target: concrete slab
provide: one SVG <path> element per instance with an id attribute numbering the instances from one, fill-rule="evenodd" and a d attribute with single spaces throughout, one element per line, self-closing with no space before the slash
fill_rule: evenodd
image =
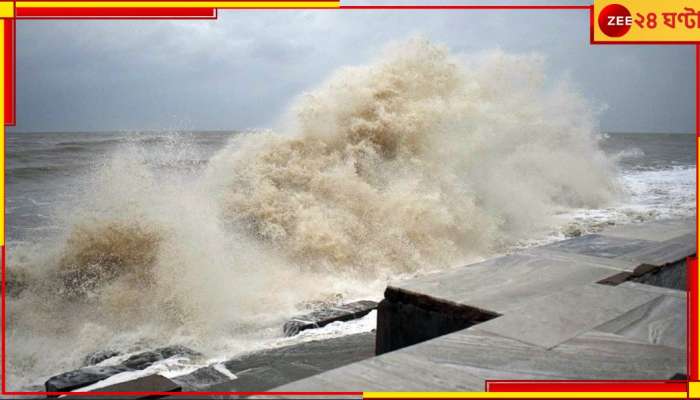
<path id="1" fill-rule="evenodd" d="M 622 225 L 609 228 L 604 230 L 602 234 L 609 237 L 617 237 L 631 239 L 639 239 L 653 241 L 664 241 L 687 234 L 696 234 L 696 226 L 694 218 L 688 218 L 686 219 L 680 219 L 656 221 L 646 223 Z"/>
<path id="2" fill-rule="evenodd" d="M 103 387 L 90 391 L 95 393 L 104 392 L 181 392 L 181 387 L 169 379 L 159 375 L 150 375 L 129 381 Z M 98 398 L 103 399 L 137 399 L 156 398 L 165 397 L 162 395 L 150 395 L 145 393 L 143 394 L 133 394 L 122 396 L 99 396 L 90 397 L 90 395 L 68 395 L 60 398 L 63 399 L 94 399 Z"/>
<path id="3" fill-rule="evenodd" d="M 503 314 L 524 304 L 555 292 L 595 282 L 615 274 L 616 270 L 592 263 L 589 257 L 578 262 L 575 255 L 564 257 L 550 257 L 544 254 L 534 254 L 520 253 L 490 260 L 438 274 L 427 275 L 416 279 L 392 284 L 391 288 L 420 294 L 442 300 Z"/>
<path id="4" fill-rule="evenodd" d="M 419 354 L 436 365 L 443 362 L 482 369 L 478 374 L 484 379 L 519 379 L 514 376 L 530 375 L 534 379 L 620 379 L 665 379 L 685 369 L 684 351 L 677 349 L 654 345 L 613 334 L 588 332 L 569 340 L 550 350 L 545 349 L 484 331 L 477 327 L 472 328 L 426 342 L 424 346 L 419 345 L 405 350 L 411 353 Z M 645 365 L 645 369 L 639 369 L 640 365 Z"/>
<path id="5" fill-rule="evenodd" d="M 633 261 L 641 265 L 641 264 L 660 267 L 669 264 L 686 259 L 689 256 L 695 254 L 697 245 L 695 233 L 681 235 L 664 241 L 662 241 L 654 244 L 623 255 L 617 258 L 620 259 Z"/>
<path id="6" fill-rule="evenodd" d="M 544 248 L 591 256 L 607 258 L 617 258 L 624 255 L 650 247 L 655 242 L 647 240 L 622 238 L 623 237 L 606 236 L 599 234 L 590 234 L 550 244 L 542 247 Z"/>
<path id="7" fill-rule="evenodd" d="M 685 373 L 687 367 L 685 350 L 661 345 L 653 345 L 645 341 L 614 334 L 594 330 L 585 333 L 555 347 L 552 352 L 559 355 L 569 354 L 574 356 L 569 367 L 582 373 L 581 378 L 589 376 L 600 376 L 600 372 L 605 371 L 605 375 L 596 379 L 668 379 L 678 373 Z M 595 372 L 596 364 L 599 365 L 599 370 Z"/>
<path id="8" fill-rule="evenodd" d="M 671 296 L 687 300 L 687 292 L 683 290 L 680 290 L 663 287 L 649 285 L 647 284 L 630 281 L 626 281 L 628 282 L 621 283 L 620 286 L 632 289 L 639 290 L 647 291 L 658 294 L 666 296 Z"/>
<path id="9" fill-rule="evenodd" d="M 448 363 L 437 365 L 426 361 L 422 356 L 401 350 L 385 354 L 371 359 L 326 372 L 309 378 L 272 389 L 272 391 L 396 391 L 398 387 L 402 391 L 476 391 L 483 390 L 483 379 L 478 375 L 470 373 L 461 366 Z"/>
<path id="10" fill-rule="evenodd" d="M 564 291 L 560 291 L 527 303 L 507 314 L 478 325 L 479 329 L 548 349 L 618 317 L 658 297 L 657 294 L 629 289 L 595 284 L 591 284 Z"/>
<path id="11" fill-rule="evenodd" d="M 580 254 L 561 250 L 556 248 L 546 247 L 537 247 L 526 249 L 518 254 L 527 254 L 545 258 L 566 261 L 564 262 L 584 263 L 612 269 L 620 271 L 633 272 L 639 265 L 637 261 L 620 258 L 597 257 L 592 255 Z"/>
<path id="12" fill-rule="evenodd" d="M 330 339 L 314 341 L 253 353 L 225 362 L 224 366 L 238 378 L 207 387 L 201 390 L 220 392 L 225 391 L 255 391 L 268 390 L 276 386 L 315 375 L 327 370 L 372 357 L 374 353 L 374 333 L 363 333 Z"/>
<path id="13" fill-rule="evenodd" d="M 171 378 L 175 383 L 181 386 L 183 391 L 189 392 L 190 391 L 198 391 L 205 390 L 207 387 L 222 383 L 229 382 L 231 377 L 219 371 L 213 366 L 207 366 L 198 369 L 191 373 Z"/>
<path id="14" fill-rule="evenodd" d="M 569 340 L 550 350 L 545 349 L 481 330 L 476 326 L 393 352 L 323 373 L 312 377 L 275 388 L 272 391 L 329 390 L 336 391 L 395 391 L 399 388 L 406 391 L 484 391 L 485 380 L 502 379 L 609 379 L 613 376 L 617 379 L 666 379 L 685 369 L 684 351 L 678 349 L 655 345 L 613 334 L 601 332 L 590 332 Z"/>
<path id="15" fill-rule="evenodd" d="M 653 344 L 686 349 L 687 345 L 686 333 L 687 333 L 685 312 L 687 308 L 686 299 L 673 296 L 661 296 L 595 328 L 596 331 L 606 332 L 637 339 Z"/>
<path id="16" fill-rule="evenodd" d="M 392 283 L 385 293 L 385 301 L 400 305 L 386 310 L 408 314 L 400 321 L 425 318 L 425 324 L 441 320 L 429 312 L 462 310 L 487 311 L 500 314 L 466 328 L 276 388 L 275 391 L 332 390 L 345 391 L 394 391 L 398 389 L 410 391 L 482 391 L 487 379 L 668 379 L 686 374 L 685 325 L 685 292 L 651 285 L 674 286 L 684 262 L 673 262 L 695 253 L 694 219 L 613 228 L 597 235 L 588 235 L 467 266 L 402 282 Z M 403 326 L 395 326 L 392 331 L 400 333 Z M 608 285 L 595 283 L 607 279 Z M 617 274 L 621 279 L 609 279 Z M 407 328 L 423 326 L 414 324 Z"/>

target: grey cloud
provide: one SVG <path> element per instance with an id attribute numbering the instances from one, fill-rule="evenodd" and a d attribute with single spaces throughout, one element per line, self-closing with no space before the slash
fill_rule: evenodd
<path id="1" fill-rule="evenodd" d="M 588 13 L 583 10 L 551 11 L 374 11 L 356 10 L 286 11 L 221 11 L 216 21 L 18 21 L 18 130 L 207 129 L 238 129 L 271 126 L 296 95 L 317 85 L 321 78 L 342 65 L 366 63 L 388 42 L 419 34 L 447 45 L 455 51 L 467 54 L 497 48 L 510 52 L 543 54 L 548 61 L 548 78 L 555 79 L 568 75 L 586 96 L 609 107 L 601 117 L 602 129 L 613 131 L 692 131 L 694 124 L 694 48 L 690 46 L 591 46 L 588 42 Z"/>

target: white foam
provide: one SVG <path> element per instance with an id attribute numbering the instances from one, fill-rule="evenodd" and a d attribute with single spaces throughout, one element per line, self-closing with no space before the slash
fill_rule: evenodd
<path id="1" fill-rule="evenodd" d="M 232 380 L 237 378 L 237 376 L 230 371 L 223 363 L 215 363 L 217 364 L 213 364 L 213 368 L 220 373 Z"/>
<path id="2" fill-rule="evenodd" d="M 85 392 L 112 385 L 133 380 L 143 377 L 156 374 L 169 378 L 175 377 L 188 374 L 203 366 L 200 364 L 193 364 L 189 362 L 189 358 L 183 357 L 174 357 L 158 361 L 143 370 L 128 371 L 117 374 L 96 383 L 74 390 L 75 391 Z"/>
<path id="3" fill-rule="evenodd" d="M 693 217 L 696 212 L 696 168 L 692 166 L 677 166 L 659 170 L 630 170 L 622 174 L 620 178 L 624 195 L 621 199 L 604 208 L 575 208 L 561 211 L 557 217 L 559 222 L 543 235 L 534 236 L 520 242 L 516 248 L 529 247 L 567 238 L 566 232 L 577 232 L 577 234 L 594 233 L 608 226 L 642 222 L 654 220 Z"/>

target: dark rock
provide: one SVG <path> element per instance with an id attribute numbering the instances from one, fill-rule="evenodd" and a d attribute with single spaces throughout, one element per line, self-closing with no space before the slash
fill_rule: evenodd
<path id="1" fill-rule="evenodd" d="M 307 314 L 296 316 L 291 319 L 284 324 L 283 331 L 286 336 L 293 336 L 303 330 L 322 327 L 336 321 L 347 321 L 362 317 L 377 308 L 377 303 L 373 301 L 364 300 L 346 304 L 324 308 Z"/>
<path id="2" fill-rule="evenodd" d="M 155 362 L 175 356 L 188 356 L 192 357 L 200 355 L 200 354 L 186 347 L 177 345 L 160 348 L 152 351 L 140 353 L 130 357 L 120 365 L 100 367 L 95 366 L 91 366 L 68 372 L 50 378 L 45 384 L 46 390 L 50 392 L 58 392 L 71 391 L 82 387 L 87 386 L 122 372 L 133 370 L 141 370 L 147 368 Z M 102 356 L 106 356 L 109 353 L 105 352 Z"/>
<path id="3" fill-rule="evenodd" d="M 149 392 L 181 392 L 181 387 L 177 384 L 169 379 L 159 375 L 150 375 L 144 377 L 138 378 L 134 380 L 120 383 L 96 389 L 90 392 L 145 392 L 142 394 L 131 394 L 127 396 L 112 396 L 107 398 L 139 399 L 164 397 L 164 395 L 155 395 L 147 393 Z M 60 399 L 79 399 L 83 400 L 91 397 L 83 395 L 68 395 Z M 94 396 L 95 399 L 104 399 L 107 397 L 101 396 Z"/>
<path id="4" fill-rule="evenodd" d="M 570 224 L 570 225 L 563 228 L 562 231 L 566 238 L 580 237 L 583 233 L 583 230 L 581 226 L 577 224 Z"/>
<path id="5" fill-rule="evenodd" d="M 128 371 L 130 369 L 122 365 L 117 366 L 95 367 L 96 366 L 82 368 L 55 376 L 46 381 L 45 386 L 47 392 L 65 392 L 70 391 L 84 387 L 105 379 L 122 372 Z"/>
<path id="6" fill-rule="evenodd" d="M 84 358 L 83 365 L 89 366 L 98 364 L 103 361 L 121 354 L 121 352 L 114 350 L 100 350 L 89 354 Z"/>
<path id="7" fill-rule="evenodd" d="M 201 355 L 201 354 L 183 346 L 176 345 L 161 348 L 151 351 L 140 353 L 130 357 L 123 362 L 126 367 L 139 370 L 146 368 L 155 362 L 177 356 L 182 356 L 195 357 Z"/>
<path id="8" fill-rule="evenodd" d="M 686 374 L 682 373 L 677 373 L 670 377 L 670 380 L 683 380 L 687 381 L 688 380 L 688 376 Z"/>

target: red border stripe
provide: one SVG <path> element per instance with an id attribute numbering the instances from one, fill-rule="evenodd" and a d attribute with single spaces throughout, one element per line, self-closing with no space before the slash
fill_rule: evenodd
<path id="1" fill-rule="evenodd" d="M 584 381 L 543 381 L 522 382 L 516 381 L 493 381 L 488 384 L 488 392 L 687 392 L 687 384 L 683 381 L 667 381 L 625 382 L 600 382 L 594 381 L 587 383 Z"/>
<path id="2" fill-rule="evenodd" d="M 688 296 L 687 300 L 688 320 L 688 376 L 690 381 L 698 381 L 698 371 L 697 367 L 698 363 L 698 323 L 697 319 L 698 311 L 697 301 L 698 301 L 698 259 L 694 257 L 688 259 Z"/>
<path id="3" fill-rule="evenodd" d="M 17 18 L 216 18 L 216 10 L 212 8 L 128 8 L 113 7 L 96 8 L 42 8 L 16 8 Z"/>

